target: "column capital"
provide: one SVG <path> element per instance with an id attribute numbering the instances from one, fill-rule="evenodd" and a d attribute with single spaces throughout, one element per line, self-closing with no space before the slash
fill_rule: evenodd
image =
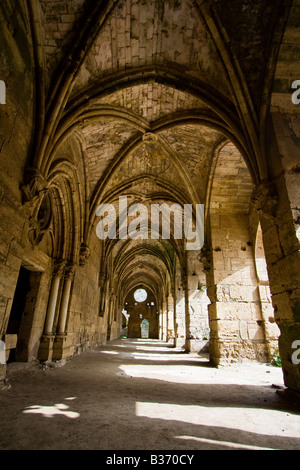
<path id="1" fill-rule="evenodd" d="M 252 195 L 251 202 L 253 209 L 257 211 L 261 215 L 273 218 L 275 217 L 276 210 L 279 200 L 277 191 L 275 185 L 271 181 L 265 181 L 255 187 Z"/>
<path id="2" fill-rule="evenodd" d="M 62 278 L 64 275 L 65 270 L 67 263 L 67 261 L 66 260 L 62 260 L 56 259 L 58 260 L 54 260 L 53 265 L 53 271 L 52 276 Z"/>
<path id="3" fill-rule="evenodd" d="M 85 265 L 88 260 L 90 256 L 91 252 L 89 247 L 83 243 L 82 243 L 80 248 L 79 259 L 79 265 L 81 266 L 85 266 Z"/>
<path id="4" fill-rule="evenodd" d="M 43 175 L 38 168 L 26 167 L 23 183 L 21 186 L 23 205 L 29 206 L 33 206 L 40 200 L 42 195 L 49 190 L 47 181 Z"/>
<path id="5" fill-rule="evenodd" d="M 104 273 L 100 272 L 99 277 L 99 285 L 102 289 L 103 288 L 107 279 L 106 273 Z"/>
<path id="6" fill-rule="evenodd" d="M 205 272 L 210 271 L 211 265 L 211 249 L 206 245 L 205 244 L 201 250 L 200 249 L 199 261 L 203 264 L 203 268 Z"/>
<path id="7" fill-rule="evenodd" d="M 77 264 L 73 263 L 70 263 L 66 265 L 64 275 L 65 279 L 74 280 L 75 273 L 77 268 Z"/>

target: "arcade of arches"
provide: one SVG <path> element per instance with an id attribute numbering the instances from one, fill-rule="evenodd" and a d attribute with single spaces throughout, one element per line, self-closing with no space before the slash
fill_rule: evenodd
<path id="1" fill-rule="evenodd" d="M 6 85 L 6 103 L 0 105 L 0 339 L 5 343 L 7 361 L 25 362 L 65 360 L 126 334 L 133 338 L 145 334 L 191 352 L 209 351 L 210 361 L 215 366 L 247 360 L 270 362 L 279 345 L 285 385 L 295 391 L 300 391 L 300 365 L 292 359 L 294 342 L 300 339 L 300 136 L 299 105 L 292 100 L 292 83 L 300 78 L 300 0 L 235 0 L 230 2 L 221 0 L 2 0 L 0 6 L 1 31 L 0 78 Z M 204 205 L 204 244 L 200 250 L 186 250 L 185 241 L 175 237 L 172 222 L 170 237 L 120 237 L 99 239 L 96 232 L 99 205 L 109 204 L 117 209 L 121 197 L 126 197 L 129 209 L 138 203 L 149 209 L 152 204 Z M 134 295 L 137 290 L 145 290 L 147 299 L 136 301 Z M 1 364 L 0 379 L 5 380 L 7 365 Z"/>

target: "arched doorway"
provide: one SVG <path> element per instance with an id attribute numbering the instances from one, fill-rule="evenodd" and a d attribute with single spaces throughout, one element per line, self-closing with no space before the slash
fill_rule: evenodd
<path id="1" fill-rule="evenodd" d="M 128 338 L 145 338 L 158 339 L 159 335 L 159 317 L 157 312 L 157 308 L 155 296 L 150 290 L 143 287 L 140 287 L 136 289 L 132 289 L 126 298 L 126 310 L 129 317 L 128 326 Z"/>

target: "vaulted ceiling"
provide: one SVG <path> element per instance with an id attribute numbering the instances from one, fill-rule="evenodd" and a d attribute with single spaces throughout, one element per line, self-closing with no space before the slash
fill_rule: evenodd
<path id="1" fill-rule="evenodd" d="M 32 166 L 39 168 L 46 180 L 57 162 L 65 159 L 76 164 L 79 175 L 78 179 L 84 187 L 82 198 L 85 202 L 81 237 L 87 244 L 95 225 L 97 207 L 104 202 L 116 203 L 120 196 L 128 196 L 130 203 L 161 201 L 212 205 L 212 210 L 237 210 L 247 212 L 253 185 L 268 177 L 268 161 L 261 144 L 265 131 L 265 109 L 269 106 L 276 62 L 281 39 L 292 2 L 275 0 L 271 3 L 267 0 L 206 0 L 103 0 L 28 0 L 28 10 L 31 21 L 36 73 L 36 130 Z M 143 282 L 157 289 L 175 271 L 174 263 L 182 258 L 181 248 L 171 243 L 136 241 L 108 243 L 106 248 L 115 261 L 113 269 L 124 292 Z M 80 150 L 83 156 L 79 167 L 77 155 Z"/>

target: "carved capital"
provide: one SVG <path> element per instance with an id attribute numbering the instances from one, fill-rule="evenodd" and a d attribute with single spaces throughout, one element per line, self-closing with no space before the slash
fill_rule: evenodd
<path id="1" fill-rule="evenodd" d="M 79 265 L 84 267 L 89 258 L 91 253 L 89 247 L 82 243 L 80 248 L 79 261 Z"/>
<path id="2" fill-rule="evenodd" d="M 103 288 L 106 282 L 106 274 L 104 273 L 100 273 L 99 276 L 99 285 L 102 289 Z"/>
<path id="3" fill-rule="evenodd" d="M 210 271 L 211 265 L 211 249 L 204 245 L 200 251 L 199 259 L 203 266 L 204 271 Z"/>
<path id="4" fill-rule="evenodd" d="M 43 193 L 43 196 L 38 198 L 35 205 L 31 206 L 31 210 L 29 212 L 27 206 L 27 212 L 29 216 L 29 226 L 28 237 L 30 242 L 33 247 L 39 244 L 42 240 L 45 234 L 49 228 L 52 220 L 52 211 L 50 198 L 48 194 Z"/>
<path id="5" fill-rule="evenodd" d="M 155 143 L 159 140 L 158 139 L 157 135 L 151 132 L 147 132 L 145 133 L 144 133 L 142 138 L 144 143 Z"/>
<path id="6" fill-rule="evenodd" d="M 278 204 L 278 195 L 274 184 L 268 182 L 264 182 L 257 186 L 254 191 L 251 200 L 253 208 L 261 215 L 269 217 L 274 218 L 276 213 L 276 209 Z"/>
<path id="7" fill-rule="evenodd" d="M 187 289 L 188 283 L 188 276 L 184 271 L 181 278 L 181 281 L 182 287 L 185 291 Z"/>
<path id="8" fill-rule="evenodd" d="M 27 168 L 25 172 L 23 183 L 21 186 L 22 197 L 24 206 L 34 207 L 48 190 L 48 184 L 46 180 L 39 170 L 35 168 Z"/>
<path id="9" fill-rule="evenodd" d="M 67 279 L 73 281 L 75 276 L 76 268 L 77 270 L 77 265 L 73 263 L 71 263 L 66 266 L 64 274 L 65 279 Z"/>
<path id="10" fill-rule="evenodd" d="M 42 240 L 46 232 L 40 225 L 38 221 L 33 218 L 30 218 L 29 223 L 30 228 L 28 232 L 28 238 L 30 243 L 32 247 L 37 246 Z"/>
<path id="11" fill-rule="evenodd" d="M 54 260 L 53 265 L 53 271 L 52 276 L 55 277 L 63 278 L 63 277 L 65 273 L 65 269 L 68 261 L 64 260 L 56 259 L 58 260 Z"/>

